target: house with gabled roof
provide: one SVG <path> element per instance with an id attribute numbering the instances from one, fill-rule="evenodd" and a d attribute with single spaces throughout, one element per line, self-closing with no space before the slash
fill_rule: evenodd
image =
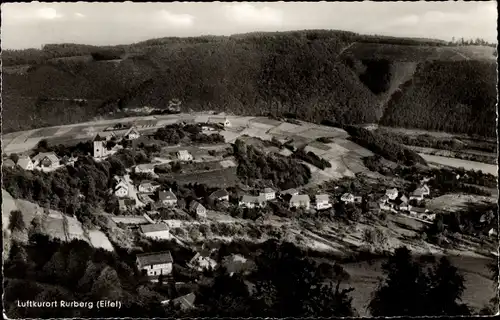
<path id="1" fill-rule="evenodd" d="M 177 152 L 177 156 L 179 160 L 184 161 L 189 161 L 193 160 L 193 156 L 186 150 L 180 150 L 178 151 Z"/>
<path id="2" fill-rule="evenodd" d="M 179 307 L 182 311 L 188 310 L 194 308 L 194 304 L 196 297 L 195 293 L 190 293 L 171 300 L 171 302 L 175 307 Z M 167 301 L 161 302 L 165 304 L 170 302 L 170 300 L 165 300 Z"/>
<path id="3" fill-rule="evenodd" d="M 157 181 L 142 180 L 138 187 L 138 192 L 143 193 L 154 193 L 160 186 L 160 185 Z"/>
<path id="4" fill-rule="evenodd" d="M 54 152 L 46 152 L 44 153 L 40 153 L 35 156 L 34 156 L 32 160 L 35 168 L 54 169 L 58 168 L 60 165 L 60 160 Z"/>
<path id="5" fill-rule="evenodd" d="M 177 198 L 170 188 L 168 191 L 160 191 L 158 197 L 160 204 L 166 206 L 175 206 L 177 203 Z"/>
<path id="6" fill-rule="evenodd" d="M 248 195 L 244 195 L 240 201 L 239 202 L 239 206 L 242 207 L 248 208 L 263 207 L 265 206 L 266 202 L 265 196 L 261 195 L 257 196 Z"/>
<path id="7" fill-rule="evenodd" d="M 28 170 L 30 171 L 34 169 L 34 164 L 29 156 L 28 156 L 19 157 L 19 158 L 17 162 L 17 166 L 18 166 L 24 170 Z"/>
<path id="8" fill-rule="evenodd" d="M 191 201 L 190 205 L 189 206 L 189 211 L 194 214 L 195 214 L 197 218 L 206 218 L 207 214 L 206 212 L 206 208 L 198 202 L 196 201 Z"/>
<path id="9" fill-rule="evenodd" d="M 209 197 L 210 199 L 220 201 L 229 201 L 229 194 L 226 190 L 222 189 L 219 189 L 211 194 Z"/>
<path id="10" fill-rule="evenodd" d="M 330 202 L 330 198 L 328 194 L 319 194 L 315 196 L 315 200 L 316 210 L 323 210 L 328 209 L 332 207 L 332 205 Z"/>
<path id="11" fill-rule="evenodd" d="M 122 137 L 127 140 L 134 140 L 139 138 L 140 137 L 140 133 L 139 132 L 135 126 L 132 126 L 124 133 Z"/>
<path id="12" fill-rule="evenodd" d="M 120 198 L 127 197 L 129 196 L 129 186 L 127 182 L 123 180 L 120 180 L 115 187 L 113 191 L 114 191 L 115 195 Z"/>
<path id="13" fill-rule="evenodd" d="M 171 239 L 171 235 L 169 229 L 169 228 L 166 224 L 162 223 L 158 223 L 156 224 L 149 224 L 141 225 L 140 228 L 141 231 L 146 237 L 154 239 L 162 239 L 167 240 Z"/>
<path id="14" fill-rule="evenodd" d="M 217 263 L 212 257 L 215 251 L 215 249 L 204 248 L 199 252 L 197 252 L 193 258 L 187 263 L 189 267 L 199 271 L 202 271 L 206 269 L 214 269 L 217 265 Z"/>
<path id="15" fill-rule="evenodd" d="M 310 199 L 309 195 L 305 194 L 298 194 L 300 195 L 295 195 L 290 199 L 290 203 L 289 204 L 290 208 L 303 208 L 307 210 L 310 208 Z"/>
<path id="16" fill-rule="evenodd" d="M 259 195 L 264 197 L 266 200 L 267 201 L 274 200 L 276 197 L 276 191 L 271 188 L 266 188 L 262 191 L 264 192 L 260 192 Z"/>
<path id="17" fill-rule="evenodd" d="M 345 203 L 354 203 L 354 195 L 350 193 L 345 193 L 342 195 L 340 200 Z"/>
<path id="18" fill-rule="evenodd" d="M 173 259 L 170 251 L 164 251 L 162 252 L 137 254 L 136 259 L 136 264 L 139 270 L 140 270 L 150 277 L 150 280 L 157 280 L 158 276 L 163 275 L 169 275 L 172 273 L 173 263 Z"/>
<path id="19" fill-rule="evenodd" d="M 386 196 L 391 200 L 395 200 L 397 198 L 398 194 L 398 190 L 395 188 L 391 188 L 393 189 L 387 189 L 386 192 Z"/>

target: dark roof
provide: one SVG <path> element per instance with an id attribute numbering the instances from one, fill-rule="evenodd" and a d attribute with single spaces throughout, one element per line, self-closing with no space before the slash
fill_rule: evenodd
<path id="1" fill-rule="evenodd" d="M 106 141 L 106 138 L 102 137 L 98 134 L 97 134 L 93 141 Z"/>
<path id="2" fill-rule="evenodd" d="M 14 167 L 15 165 L 14 161 L 10 159 L 5 159 L 7 160 L 3 161 L 3 166 L 8 167 Z"/>
<path id="3" fill-rule="evenodd" d="M 170 251 L 165 251 L 161 252 L 140 254 L 137 255 L 137 262 L 138 260 L 140 266 L 144 266 L 158 264 L 168 263 L 172 263 L 173 261 Z"/>
<path id="4" fill-rule="evenodd" d="M 196 297 L 194 293 L 189 293 L 189 294 L 179 297 L 173 300 L 173 303 L 176 304 L 180 304 L 181 308 L 185 309 L 193 307 Z"/>
<path id="5" fill-rule="evenodd" d="M 227 191 L 222 189 L 218 190 L 214 192 L 210 195 L 211 198 L 215 198 L 218 199 L 222 197 L 228 196 L 229 195 Z"/>
<path id="6" fill-rule="evenodd" d="M 201 206 L 202 207 L 203 207 L 200 203 L 196 201 L 192 201 L 190 204 L 189 209 L 193 211 L 195 211 L 197 208 Z"/>
<path id="7" fill-rule="evenodd" d="M 425 208 L 415 207 L 411 207 L 410 211 L 413 212 L 421 213 L 425 213 Z"/>

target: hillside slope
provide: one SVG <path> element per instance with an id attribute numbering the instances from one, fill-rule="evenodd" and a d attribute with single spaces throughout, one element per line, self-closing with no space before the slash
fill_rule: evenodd
<path id="1" fill-rule="evenodd" d="M 171 99 L 180 99 L 184 110 L 216 110 L 243 115 L 294 114 L 301 119 L 318 122 L 325 119 L 349 124 L 381 122 L 388 125 L 448 130 L 454 132 L 494 136 L 493 129 L 496 120 L 490 116 L 495 110 L 496 90 L 496 68 L 487 50 L 477 47 L 467 50 L 435 41 L 372 37 L 347 32 L 315 30 L 279 33 L 256 33 L 226 37 L 172 38 L 155 39 L 126 46 L 102 48 L 78 45 L 50 45 L 41 50 L 6 51 L 3 55 L 4 115 L 3 123 L 5 132 L 90 120 L 97 116 L 108 116 L 124 109 L 147 106 L 161 108 L 166 107 Z M 450 117 L 446 126 L 436 126 L 437 119 L 448 112 L 453 112 L 456 105 L 462 106 L 455 117 Z"/>

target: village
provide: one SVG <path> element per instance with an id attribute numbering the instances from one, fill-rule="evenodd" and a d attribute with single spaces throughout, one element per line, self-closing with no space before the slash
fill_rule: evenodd
<path id="1" fill-rule="evenodd" d="M 311 194 L 308 187 L 300 187 L 283 190 L 267 187 L 260 189 L 247 189 L 243 192 L 236 192 L 221 188 L 211 192 L 207 199 L 190 199 L 188 203 L 183 199 L 179 199 L 171 189 L 163 189 L 161 184 L 157 181 L 159 174 L 158 168 L 172 165 L 209 164 L 218 161 L 226 168 L 236 167 L 235 159 L 214 156 L 215 152 L 196 154 L 192 146 L 184 148 L 178 144 L 163 157 L 155 157 L 152 162 L 139 164 L 126 169 L 127 174 L 114 177 L 113 188 L 108 191 L 118 199 L 118 211 L 111 218 L 114 222 L 141 233 L 146 238 L 157 240 L 171 240 L 183 242 L 172 233 L 172 229 L 179 225 L 179 219 L 170 219 L 168 215 L 182 216 L 183 223 L 192 224 L 202 223 L 212 220 L 223 222 L 220 218 L 232 210 L 258 210 L 276 204 L 294 211 L 298 210 L 312 216 L 318 213 L 325 213 L 331 216 L 338 214 L 334 208 L 339 204 L 348 207 L 362 207 L 369 206 L 369 210 L 407 217 L 431 225 L 437 214 L 426 208 L 423 204 L 432 194 L 428 183 L 433 177 L 422 178 L 418 187 L 408 194 L 394 187 L 386 189 L 384 195 L 375 200 L 371 195 L 364 196 L 348 193 L 335 196 L 321 191 Z M 92 157 L 98 163 L 124 150 L 134 150 L 138 147 L 136 141 L 144 135 L 133 124 L 123 125 L 115 125 L 95 134 L 92 140 Z M 3 167 L 17 167 L 28 171 L 37 170 L 50 173 L 66 166 L 73 166 L 79 158 L 73 157 L 60 158 L 53 152 L 42 152 L 31 157 L 27 154 L 19 155 L 16 162 L 11 157 L 4 160 Z M 149 252 L 136 255 L 136 266 L 153 282 L 176 281 L 171 277 L 174 258 L 170 251 L 165 252 Z M 225 116 L 207 117 L 204 122 L 194 123 L 206 134 L 222 134 L 232 126 L 231 121 Z M 187 265 L 195 270 L 214 269 L 218 266 L 212 257 L 215 251 L 202 246 Z M 192 308 L 195 299 L 194 294 L 190 293 L 177 298 L 174 302 L 184 308 Z M 218 211 L 208 209 L 203 205 L 208 201 L 217 205 Z M 193 124 L 181 122 L 181 126 L 192 126 Z M 495 230 L 491 228 L 489 235 L 496 235 Z M 250 130 L 246 130 L 245 134 L 251 134 Z M 313 147 L 308 148 L 313 151 L 318 150 Z"/>

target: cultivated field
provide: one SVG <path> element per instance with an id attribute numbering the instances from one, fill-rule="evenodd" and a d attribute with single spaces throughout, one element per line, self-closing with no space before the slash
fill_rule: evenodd
<path id="1" fill-rule="evenodd" d="M 92 245 L 96 248 L 102 248 L 109 251 L 113 251 L 114 249 L 111 243 L 107 237 L 102 231 L 96 230 L 89 230 L 88 233 L 89 238 Z"/>
<path id="2" fill-rule="evenodd" d="M 427 162 L 457 168 L 461 167 L 467 170 L 480 170 L 485 173 L 488 173 L 493 175 L 498 176 L 498 166 L 474 161 L 465 160 L 446 157 L 431 155 L 420 153 L 420 154 Z"/>

